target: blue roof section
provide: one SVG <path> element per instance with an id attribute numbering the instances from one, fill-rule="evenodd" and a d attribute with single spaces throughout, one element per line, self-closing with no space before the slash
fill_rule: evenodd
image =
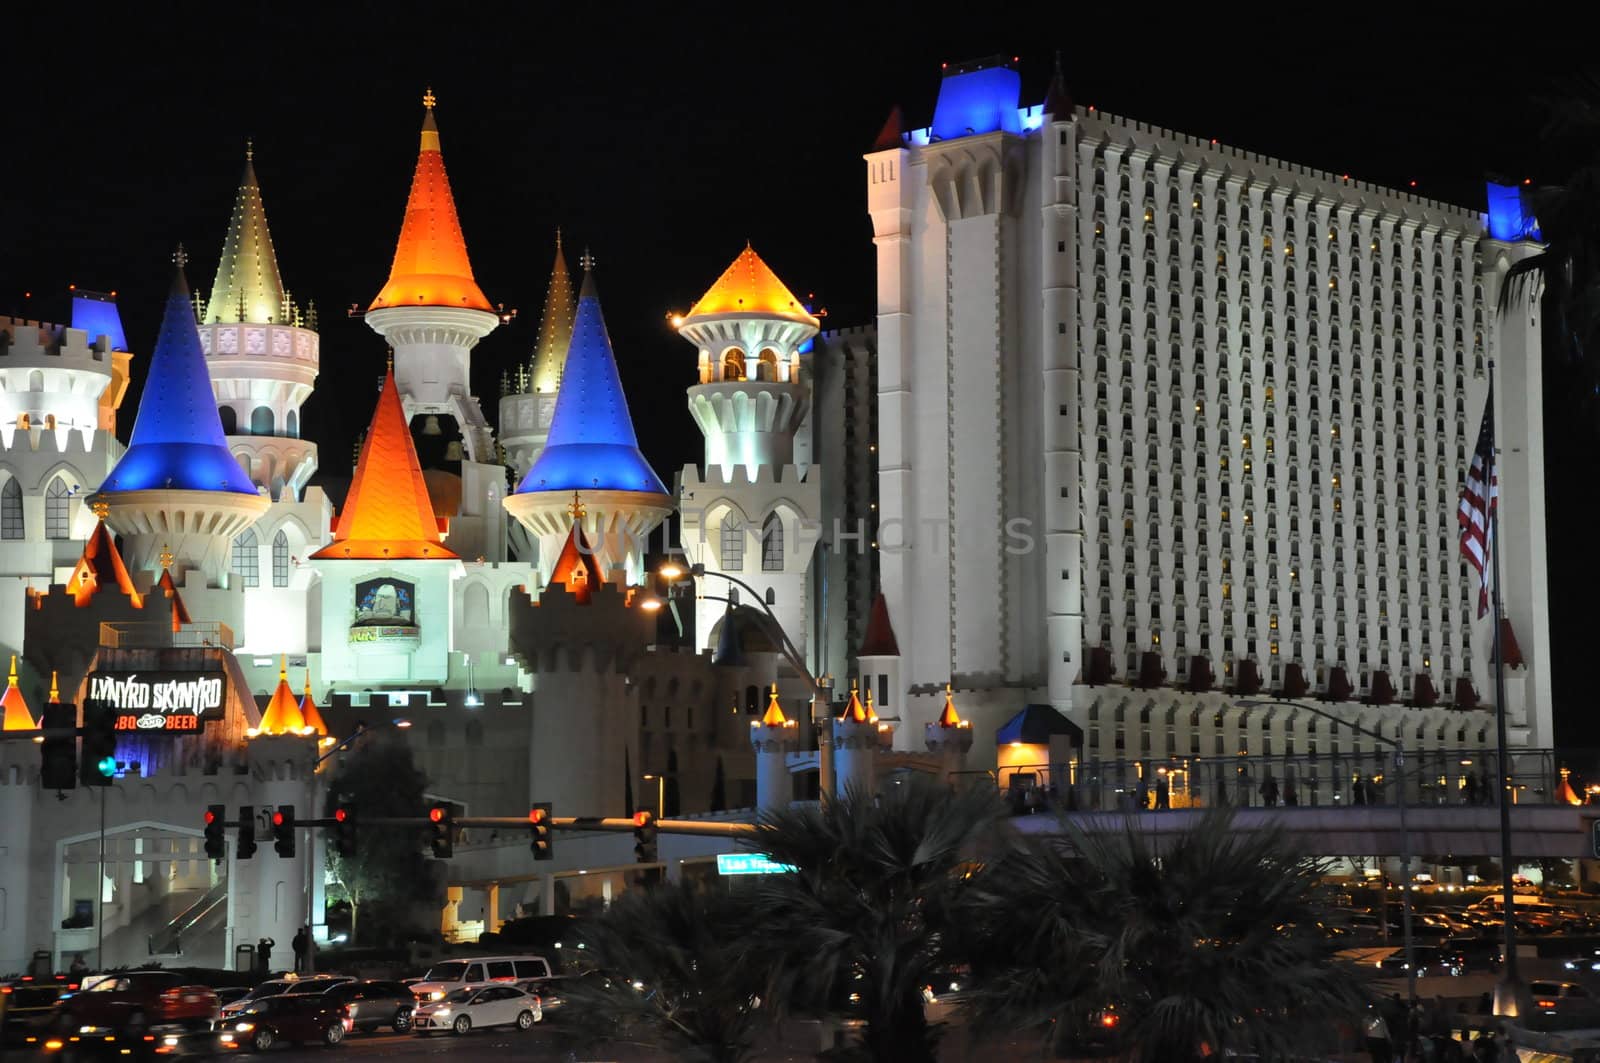
<path id="1" fill-rule="evenodd" d="M 128 450 L 100 488 L 102 492 L 123 492 L 154 489 L 221 491 L 255 495 L 258 491 L 227 448 L 199 336 L 186 280 L 180 267 L 175 275 L 156 342 Z"/>
<path id="2" fill-rule="evenodd" d="M 1039 704 L 1030 704 L 995 731 L 997 745 L 1008 745 L 1012 743 L 1037 744 L 1048 744 L 1051 735 L 1063 734 L 1071 736 L 1075 744 L 1082 748 L 1083 730 L 1051 705 Z"/>
<path id="3" fill-rule="evenodd" d="M 547 444 L 520 484 L 516 493 L 556 491 L 617 490 L 667 494 L 666 488 L 640 452 L 603 317 L 592 273 L 586 270 Z"/>
<path id="4" fill-rule="evenodd" d="M 1498 241 L 1515 242 L 1526 239 L 1541 240 L 1537 219 L 1531 216 L 1525 199 L 1523 186 L 1502 184 L 1491 181 L 1487 183 L 1487 201 L 1490 236 Z"/>
<path id="5" fill-rule="evenodd" d="M 101 336 L 106 336 L 112 350 L 125 352 L 129 349 L 114 296 L 75 290 L 71 300 L 71 328 L 84 331 L 91 345 Z"/>
<path id="6" fill-rule="evenodd" d="M 958 68 L 948 73 L 942 80 L 931 127 L 932 136 L 945 140 L 1000 131 L 1020 134 L 1023 130 L 1019 111 L 1021 88 L 1020 73 L 999 63 L 971 68 Z"/>

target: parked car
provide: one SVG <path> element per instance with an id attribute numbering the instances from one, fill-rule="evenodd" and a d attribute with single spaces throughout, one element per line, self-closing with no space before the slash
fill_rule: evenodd
<path id="1" fill-rule="evenodd" d="M 441 1000 L 419 1004 L 413 1014 L 413 1027 L 418 1036 L 427 1036 L 434 1032 L 448 1029 L 459 1035 L 477 1027 L 512 1025 L 524 1030 L 543 1020 L 542 1008 L 539 998 L 528 994 L 513 985 L 491 984 L 482 986 L 456 989 Z"/>
<path id="2" fill-rule="evenodd" d="M 1532 981 L 1528 986 L 1536 1011 L 1546 1015 L 1581 1016 L 1592 1016 L 1600 1011 L 1600 1004 L 1585 987 L 1572 982 Z"/>
<path id="3" fill-rule="evenodd" d="M 219 1017 L 224 1021 L 238 1016 L 253 1002 L 293 991 L 297 993 L 322 993 L 333 985 L 354 980 L 348 976 L 312 975 L 301 978 L 275 978 L 262 983 L 237 999 L 222 1006 Z"/>
<path id="4" fill-rule="evenodd" d="M 1445 940 L 1441 948 L 1455 957 L 1457 965 L 1464 971 L 1469 973 L 1498 971 L 1502 961 L 1503 941 L 1495 937 L 1456 937 Z"/>
<path id="5" fill-rule="evenodd" d="M 59 1000 L 79 987 L 77 982 L 50 978 L 24 978 L 0 984 L 0 1012 L 3 1016 L 3 1044 L 15 1046 L 38 1044 L 43 1037 Z"/>
<path id="6" fill-rule="evenodd" d="M 330 1005 L 318 995 L 284 993 L 255 1001 L 242 1013 L 222 1025 L 219 1040 L 223 1048 L 247 1048 L 261 1053 L 281 1041 L 292 1045 L 311 1042 L 336 1045 L 343 1041 L 348 1027 L 341 1006 Z"/>
<path id="7" fill-rule="evenodd" d="M 411 984 L 411 990 L 419 1001 L 439 1001 L 457 989 L 492 982 L 516 983 L 520 980 L 551 977 L 551 968 L 545 957 L 529 955 L 453 959 L 436 963 L 426 972 L 421 980 Z"/>
<path id="8" fill-rule="evenodd" d="M 123 972 L 86 978 L 80 991 L 61 998 L 51 1023 L 53 1029 L 75 1033 L 122 1032 L 134 1033 L 158 1026 L 176 1026 L 194 1030 L 209 1030 L 219 1012 L 217 996 L 209 986 L 185 983 L 180 972 L 152 970 Z"/>
<path id="9" fill-rule="evenodd" d="M 410 1031 L 412 1013 L 417 1001 L 406 985 L 395 981 L 366 980 L 341 982 L 327 988 L 319 998 L 330 1007 L 343 1007 L 347 1032 L 371 1032 L 386 1026 L 398 1033 Z"/>

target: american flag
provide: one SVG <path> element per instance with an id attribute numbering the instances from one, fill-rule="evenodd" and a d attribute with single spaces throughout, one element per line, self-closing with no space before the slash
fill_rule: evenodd
<path id="1" fill-rule="evenodd" d="M 1489 565 L 1493 547 L 1493 518 L 1498 506 L 1498 471 L 1494 464 L 1493 387 L 1491 383 L 1478 439 L 1461 497 L 1458 512 L 1461 552 L 1478 573 L 1480 588 L 1478 618 L 1485 616 L 1489 606 Z"/>

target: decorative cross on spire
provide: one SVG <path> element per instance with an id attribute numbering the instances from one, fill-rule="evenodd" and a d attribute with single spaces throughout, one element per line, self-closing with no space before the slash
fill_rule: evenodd
<path id="1" fill-rule="evenodd" d="M 159 563 L 163 569 L 170 569 L 175 559 L 175 556 L 170 549 L 170 545 L 164 544 L 159 556 Z"/>
<path id="2" fill-rule="evenodd" d="M 95 500 L 91 505 L 91 509 L 100 520 L 104 520 L 109 514 L 109 504 L 103 500 Z"/>
<path id="3" fill-rule="evenodd" d="M 595 267 L 596 263 L 594 258 L 587 247 L 586 247 L 579 261 L 581 266 L 586 272 L 590 271 Z"/>
<path id="4" fill-rule="evenodd" d="M 177 246 L 171 260 L 180 268 L 184 268 L 188 260 L 188 256 L 181 242 Z"/>
<path id="5" fill-rule="evenodd" d="M 562 231 L 559 225 L 556 232 L 556 240 L 558 251 L 562 245 Z"/>
<path id="6" fill-rule="evenodd" d="M 246 143 L 246 157 L 247 161 L 253 161 L 253 138 L 247 138 Z"/>
<path id="7" fill-rule="evenodd" d="M 567 510 L 574 520 L 581 520 L 586 514 L 586 509 L 583 503 L 579 492 L 574 491 L 573 496 L 573 500 Z"/>
<path id="8" fill-rule="evenodd" d="M 436 102 L 436 98 L 432 92 L 430 87 L 425 88 L 425 93 L 423 99 L 423 104 L 426 109 L 431 111 L 435 106 Z"/>

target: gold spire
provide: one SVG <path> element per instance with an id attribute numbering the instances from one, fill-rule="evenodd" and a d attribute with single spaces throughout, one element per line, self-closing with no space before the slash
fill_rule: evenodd
<path id="1" fill-rule="evenodd" d="M 868 723 L 876 724 L 878 721 L 878 717 L 875 711 L 872 691 L 870 685 L 866 691 L 865 708 Z"/>
<path id="2" fill-rule="evenodd" d="M 943 728 L 952 728 L 961 727 L 963 723 L 953 704 L 952 686 L 948 681 L 945 685 L 946 700 L 944 709 L 938 722 L 939 726 Z"/>
<path id="3" fill-rule="evenodd" d="M 253 138 L 246 138 L 246 161 L 249 162 L 253 161 Z"/>
<path id="4" fill-rule="evenodd" d="M 53 669 L 49 697 L 50 703 L 59 705 L 60 701 L 58 679 L 58 672 Z"/>
<path id="5" fill-rule="evenodd" d="M 40 726 L 33 716 L 18 685 L 17 664 L 17 657 L 12 654 L 9 681 L 0 700 L 0 729 L 7 731 L 31 731 Z"/>
<path id="6" fill-rule="evenodd" d="M 18 682 L 17 659 L 16 654 L 12 654 L 10 660 L 9 685 L 15 687 Z"/>
<path id="7" fill-rule="evenodd" d="M 760 723 L 764 726 L 786 726 L 788 721 L 779 704 L 777 683 L 773 682 L 770 689 L 769 705 Z"/>
<path id="8" fill-rule="evenodd" d="M 247 140 L 246 161 L 210 296 L 206 304 L 205 324 L 245 322 L 259 324 L 285 323 L 288 298 L 280 274 L 253 162 L 253 142 Z"/>
<path id="9" fill-rule="evenodd" d="M 432 111 L 436 103 L 436 98 L 432 92 L 431 86 L 427 86 L 422 101 L 424 106 L 427 110 Z"/>
<path id="10" fill-rule="evenodd" d="M 170 549 L 169 544 L 164 544 L 159 556 L 159 563 L 163 569 L 170 569 L 175 559 L 175 556 Z"/>
<path id="11" fill-rule="evenodd" d="M 537 342 L 532 359 L 530 389 L 535 393 L 554 394 L 558 391 L 572 335 L 577 302 L 562 249 L 561 230 L 557 228 L 556 252 Z"/>
<path id="12" fill-rule="evenodd" d="M 101 499 L 96 499 L 91 505 L 91 509 L 98 518 L 103 521 L 109 516 L 109 503 Z"/>
<path id="13" fill-rule="evenodd" d="M 583 519 L 586 515 L 586 509 L 581 499 L 581 495 L 578 491 L 574 491 L 573 496 L 573 500 L 568 509 L 569 514 L 575 521 Z"/>
<path id="14" fill-rule="evenodd" d="M 858 723 L 869 722 L 869 716 L 860 699 L 858 691 L 858 682 L 856 678 L 852 678 L 850 684 L 850 697 L 843 716 L 843 720 Z"/>
<path id="15" fill-rule="evenodd" d="M 283 654 L 281 657 L 280 668 L 280 679 L 286 682 L 287 674 L 287 655 Z"/>

